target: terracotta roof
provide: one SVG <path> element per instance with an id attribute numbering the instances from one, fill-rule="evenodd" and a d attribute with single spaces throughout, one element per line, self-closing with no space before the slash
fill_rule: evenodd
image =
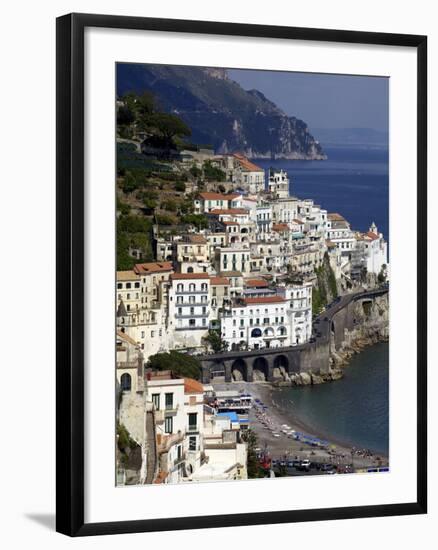
<path id="1" fill-rule="evenodd" d="M 171 279 L 174 280 L 204 279 L 206 280 L 210 278 L 210 276 L 206 273 L 174 273 L 171 275 Z"/>
<path id="2" fill-rule="evenodd" d="M 191 378 L 184 378 L 184 393 L 187 394 L 202 394 L 204 393 L 204 389 L 202 384 L 196 380 Z"/>
<path id="3" fill-rule="evenodd" d="M 231 226 L 236 226 L 241 225 L 237 222 L 233 221 L 224 221 L 222 222 L 224 225 Z"/>
<path id="4" fill-rule="evenodd" d="M 239 153 L 235 153 L 233 156 L 238 160 L 242 167 L 245 171 L 264 171 L 262 168 L 256 165 L 250 161 L 245 157 Z"/>
<path id="5" fill-rule="evenodd" d="M 346 221 L 344 217 L 338 213 L 328 213 L 327 216 L 328 220 L 333 221 Z"/>
<path id="6" fill-rule="evenodd" d="M 287 223 L 280 223 L 276 224 L 273 224 L 272 229 L 274 231 L 280 232 L 281 231 L 288 231 L 289 229 L 289 227 Z"/>
<path id="7" fill-rule="evenodd" d="M 179 243 L 179 244 L 183 244 L 188 242 L 196 244 L 205 244 L 208 242 L 207 241 L 203 235 L 197 234 L 192 234 L 184 236 L 184 240 Z"/>
<path id="8" fill-rule="evenodd" d="M 375 240 L 379 239 L 379 236 L 376 234 L 372 232 L 367 232 L 366 234 L 365 232 L 365 237 L 369 238 L 371 240 Z"/>
<path id="9" fill-rule="evenodd" d="M 232 208 L 230 209 L 214 209 L 210 211 L 210 214 L 221 215 L 245 215 L 249 214 L 247 209 L 239 208 Z"/>
<path id="10" fill-rule="evenodd" d="M 269 296 L 265 297 L 261 297 L 245 298 L 244 300 L 245 304 L 249 305 L 252 304 L 261 304 L 278 303 L 285 302 L 285 299 L 279 296 Z"/>
<path id="11" fill-rule="evenodd" d="M 117 329 L 117 336 L 123 340 L 135 346 L 137 346 L 138 345 L 136 341 L 125 333 L 124 334 L 121 330 Z"/>
<path id="12" fill-rule="evenodd" d="M 211 277 L 210 282 L 210 284 L 214 286 L 223 285 L 229 285 L 230 283 L 229 279 L 225 277 L 215 276 L 216 277 Z"/>
<path id="13" fill-rule="evenodd" d="M 128 281 L 135 280 L 139 278 L 139 275 L 132 270 L 128 270 L 126 271 L 117 271 L 117 280 L 120 281 Z"/>
<path id="14" fill-rule="evenodd" d="M 263 279 L 249 279 L 245 281 L 245 286 L 248 288 L 264 287 L 268 287 L 269 286 L 267 281 Z"/>
<path id="15" fill-rule="evenodd" d="M 134 271 L 140 275 L 146 274 L 163 272 L 172 271 L 173 267 L 171 262 L 152 262 L 148 263 L 135 264 Z"/>
<path id="16" fill-rule="evenodd" d="M 297 219 L 293 219 L 292 221 L 297 224 L 303 224 L 306 223 L 302 220 Z"/>

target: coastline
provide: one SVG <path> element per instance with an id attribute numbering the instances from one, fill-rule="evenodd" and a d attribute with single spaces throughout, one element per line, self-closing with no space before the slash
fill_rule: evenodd
<path id="1" fill-rule="evenodd" d="M 240 391 L 251 394 L 254 399 L 259 399 L 267 406 L 266 413 L 270 423 L 279 437 L 275 437 L 271 429 L 267 429 L 261 421 L 254 406 L 249 413 L 250 427 L 257 436 L 259 448 L 268 452 L 272 458 L 289 458 L 308 459 L 312 461 L 318 461 L 341 465 L 349 465 L 353 462 L 355 469 L 383 467 L 388 466 L 389 458 L 383 453 L 372 452 L 368 454 L 346 442 L 336 438 L 328 437 L 320 430 L 312 428 L 308 425 L 291 410 L 285 410 L 275 402 L 274 393 L 283 389 L 273 387 L 270 383 L 262 382 L 251 382 L 238 381 L 229 383 L 212 383 L 214 389 Z M 327 448 L 313 447 L 284 434 L 281 430 L 286 424 L 290 429 L 328 442 Z"/>

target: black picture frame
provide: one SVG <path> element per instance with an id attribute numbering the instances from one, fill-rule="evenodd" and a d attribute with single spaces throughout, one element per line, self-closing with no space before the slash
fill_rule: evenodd
<path id="1" fill-rule="evenodd" d="M 252 525 L 427 513 L 427 417 L 426 413 L 427 387 L 427 280 L 426 239 L 427 235 L 426 182 L 427 150 L 427 40 L 424 36 L 213 22 L 86 14 L 68 14 L 57 19 L 57 295 L 57 467 L 56 530 L 70 536 L 78 536 Z M 84 231 L 84 31 L 86 27 L 96 27 L 267 38 L 408 47 L 416 49 L 418 65 L 417 78 L 417 191 L 418 247 L 417 268 L 418 284 L 417 343 L 417 411 L 418 417 L 417 454 L 417 500 L 410 503 L 318 509 L 153 519 L 135 521 L 84 523 Z"/>

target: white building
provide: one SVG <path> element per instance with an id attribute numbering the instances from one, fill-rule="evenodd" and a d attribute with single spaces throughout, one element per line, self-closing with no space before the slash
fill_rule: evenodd
<path id="1" fill-rule="evenodd" d="M 279 289 L 279 294 L 274 296 L 246 297 L 235 302 L 229 309 L 225 311 L 221 319 L 221 331 L 222 337 L 229 342 L 231 349 L 255 349 L 283 347 L 305 343 L 311 337 L 311 306 L 312 286 L 310 282 L 304 284 Z"/>
<path id="2" fill-rule="evenodd" d="M 226 272 L 231 271 L 235 272 L 237 271 L 243 274 L 249 273 L 250 269 L 250 249 L 245 247 L 230 246 L 232 247 L 219 248 L 215 250 L 215 264 L 217 272 Z"/>
<path id="3" fill-rule="evenodd" d="M 169 331 L 172 335 L 171 342 L 172 349 L 200 347 L 202 345 L 202 339 L 208 334 L 210 315 L 210 276 L 205 273 L 174 273 L 170 278 L 169 299 L 169 303 L 168 307 L 169 311 Z"/>
<path id="4" fill-rule="evenodd" d="M 204 451 L 206 459 L 205 463 L 192 475 L 192 481 L 203 481 L 232 480 L 247 479 L 247 445 L 242 440 L 239 426 L 228 414 L 210 414 L 205 416 L 204 441 Z"/>
<path id="5" fill-rule="evenodd" d="M 169 278 L 173 270 L 171 262 L 151 262 L 147 263 L 136 264 L 132 271 L 117 271 L 117 326 L 120 331 L 128 335 L 139 344 L 145 359 L 154 354 L 166 350 L 168 339 L 167 328 L 168 306 L 167 308 Z"/>
<path id="6" fill-rule="evenodd" d="M 185 390 L 184 379 L 173 377 L 170 372 L 164 371 L 156 373 L 146 373 L 147 400 L 153 404 L 155 412 L 155 423 L 157 450 L 159 465 L 158 479 L 163 482 L 170 483 L 180 483 L 186 475 L 185 466 L 185 441 L 186 435 Z"/>
<path id="7" fill-rule="evenodd" d="M 203 192 L 198 195 L 194 201 L 194 207 L 195 213 L 207 213 L 212 210 L 217 209 L 240 208 L 242 196 L 236 193 L 230 194 L 224 194 L 212 192 Z"/>
<path id="8" fill-rule="evenodd" d="M 269 192 L 274 199 L 285 198 L 289 198 L 289 187 L 290 183 L 288 177 L 287 172 L 280 170 L 279 172 L 271 170 L 270 172 L 268 185 L 269 187 Z"/>
<path id="9" fill-rule="evenodd" d="M 356 238 L 353 231 L 351 230 L 350 225 L 345 219 L 344 217 L 337 213 L 329 213 L 327 216 L 327 222 L 325 238 L 335 245 L 341 252 L 341 254 L 343 265 L 350 261 L 351 253 L 356 245 Z"/>
<path id="10" fill-rule="evenodd" d="M 233 182 L 239 187 L 246 190 L 249 193 L 255 195 L 265 190 L 265 170 L 256 165 L 240 154 L 233 154 L 234 162 Z"/>
<path id="11" fill-rule="evenodd" d="M 377 275 L 381 272 L 383 266 L 388 266 L 387 245 L 383 237 L 383 234 L 378 232 L 377 226 L 373 222 L 368 232 L 361 235 L 358 237 L 363 240 L 364 247 L 365 265 L 368 273 L 373 273 Z"/>

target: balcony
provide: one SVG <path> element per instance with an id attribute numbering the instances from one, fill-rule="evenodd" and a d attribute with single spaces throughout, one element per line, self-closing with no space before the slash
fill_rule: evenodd
<path id="1" fill-rule="evenodd" d="M 185 314 L 181 314 L 175 313 L 175 318 L 181 318 L 179 319 L 190 318 L 207 318 L 209 315 L 209 311 L 204 312 L 206 313 L 201 313 Z"/>
<path id="2" fill-rule="evenodd" d="M 208 292 L 207 290 L 188 290 L 178 291 L 178 289 L 175 293 L 175 294 L 180 295 L 198 295 L 203 294 L 207 296 Z"/>
<path id="3" fill-rule="evenodd" d="M 196 423 L 196 425 L 188 425 L 186 429 L 186 432 L 189 434 L 193 434 L 199 432 L 199 427 Z"/>
<path id="4" fill-rule="evenodd" d="M 157 424 L 162 424 L 167 416 L 167 417 L 176 415 L 178 411 L 178 405 L 175 406 L 158 410 L 155 411 L 155 420 Z"/>
<path id="5" fill-rule="evenodd" d="M 206 301 L 204 302 L 190 302 L 192 303 L 186 302 L 178 302 L 176 303 L 176 307 L 188 307 L 186 306 L 194 307 L 199 306 L 197 307 L 207 306 L 208 304 L 208 302 Z"/>

